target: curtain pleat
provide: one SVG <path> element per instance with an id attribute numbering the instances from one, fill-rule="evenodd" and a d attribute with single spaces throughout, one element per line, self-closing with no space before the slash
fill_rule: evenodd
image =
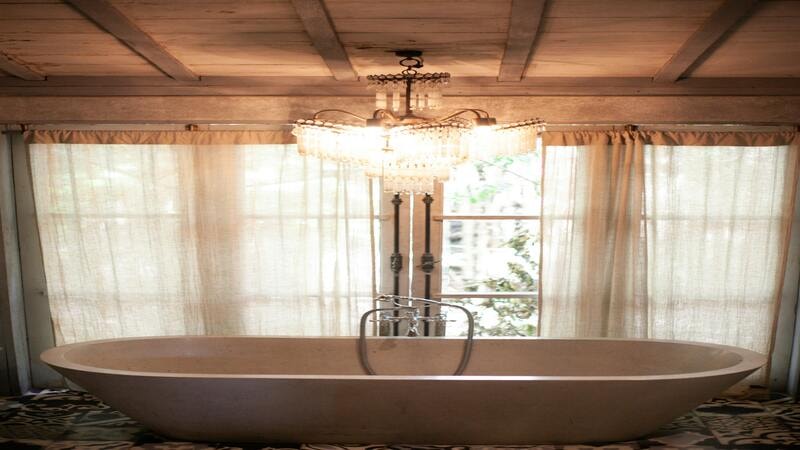
<path id="1" fill-rule="evenodd" d="M 771 352 L 785 269 L 798 175 L 798 138 L 792 133 L 627 132 L 572 132 L 544 133 L 544 177 L 542 195 L 541 332 L 543 336 L 630 337 L 701 341 L 739 346 L 767 354 Z"/>
<path id="2" fill-rule="evenodd" d="M 30 144 L 93 144 L 116 145 L 251 145 L 294 144 L 296 140 L 289 130 L 264 131 L 250 130 L 186 131 L 160 131 L 138 130 L 113 131 L 93 130 L 56 130 L 33 130 L 25 132 L 25 141 Z"/>
<path id="3" fill-rule="evenodd" d="M 154 335 L 350 335 L 357 333 L 358 312 L 369 309 L 372 299 L 369 198 L 365 193 L 366 177 L 346 167 L 299 156 L 294 146 L 262 145 L 175 145 L 33 144 L 29 146 L 38 222 L 53 323 L 58 344 L 106 338 Z"/>
<path id="4" fill-rule="evenodd" d="M 587 144 L 579 146 L 544 146 L 544 172 L 542 228 L 542 334 L 548 336 L 594 337 L 598 336 L 643 337 L 647 335 L 647 283 L 644 253 L 645 237 L 642 223 L 644 187 L 641 140 L 628 132 L 612 132 L 578 136 L 565 136 L 569 140 L 576 138 Z"/>

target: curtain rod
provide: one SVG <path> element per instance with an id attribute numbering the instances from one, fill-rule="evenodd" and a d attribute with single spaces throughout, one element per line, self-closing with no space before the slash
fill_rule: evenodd
<path id="1" fill-rule="evenodd" d="M 194 123 L 154 124 L 143 123 L 139 124 L 79 124 L 71 123 L 55 124 L 0 124 L 0 131 L 52 130 L 127 131 L 213 131 L 235 130 L 258 131 L 279 131 L 289 129 L 293 124 L 198 124 Z M 796 124 L 752 123 L 686 123 L 682 124 L 674 123 L 559 123 L 547 123 L 546 128 L 552 131 L 566 131 L 578 129 L 596 130 L 609 129 L 618 129 L 622 130 L 634 127 L 640 129 L 666 130 L 739 131 L 800 131 L 800 125 Z"/>

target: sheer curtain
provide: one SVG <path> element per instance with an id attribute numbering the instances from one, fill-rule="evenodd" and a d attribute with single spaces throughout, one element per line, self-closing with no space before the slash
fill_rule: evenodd
<path id="1" fill-rule="evenodd" d="M 644 184 L 643 143 L 637 136 L 621 132 L 550 135 L 550 140 L 545 142 L 543 158 L 542 216 L 541 313 L 541 335 L 585 337 L 606 336 L 617 337 L 632 336 L 647 336 L 647 271 L 645 231 L 643 227 Z"/>
<path id="2" fill-rule="evenodd" d="M 151 335 L 346 335 L 356 333 L 358 313 L 371 307 L 372 287 L 369 188 L 367 178 L 342 166 L 298 156 L 292 145 L 197 145 L 33 143 L 30 147 L 32 177 L 53 323 L 58 344 L 105 338 Z"/>
<path id="3" fill-rule="evenodd" d="M 544 135 L 541 291 L 541 331 L 544 336 L 635 337 L 703 341 L 740 346 L 766 354 L 770 353 L 784 272 L 798 171 L 798 140 L 794 134 L 738 133 L 670 133 L 652 132 L 549 132 Z"/>

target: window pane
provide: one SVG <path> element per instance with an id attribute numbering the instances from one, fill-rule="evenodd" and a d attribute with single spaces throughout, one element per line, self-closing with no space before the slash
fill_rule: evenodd
<path id="1" fill-rule="evenodd" d="M 443 225 L 442 288 L 442 292 L 495 292 L 534 291 L 538 290 L 539 220 L 446 220 Z"/>
<path id="2" fill-rule="evenodd" d="M 471 311 L 475 319 L 475 336 L 537 336 L 538 315 L 537 304 L 535 298 L 490 298 L 450 299 L 444 298 L 443 301 L 462 305 Z M 442 308 L 447 311 L 448 318 L 454 322 L 447 322 L 447 336 L 466 336 L 468 328 L 467 320 L 462 312 L 453 308 Z"/>
<path id="3" fill-rule="evenodd" d="M 454 170 L 450 179 L 445 185 L 444 214 L 485 214 L 538 215 L 540 210 L 540 177 L 541 166 L 540 153 L 537 149 L 536 153 L 511 157 L 498 157 L 493 160 L 463 164 Z"/>

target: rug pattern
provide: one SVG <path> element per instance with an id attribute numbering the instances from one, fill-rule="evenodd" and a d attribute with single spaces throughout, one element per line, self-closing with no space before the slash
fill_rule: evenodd
<path id="1" fill-rule="evenodd" d="M 800 405 L 789 397 L 759 389 L 755 389 L 737 398 L 719 398 L 713 399 L 648 436 L 636 441 L 600 445 L 524 446 L 489 447 L 473 446 L 345 445 L 299 444 L 291 447 L 248 444 L 172 442 L 149 431 L 131 419 L 112 409 L 93 396 L 83 392 L 64 390 L 47 390 L 27 395 L 0 399 L 0 450 L 89 450 L 245 450 L 289 448 L 307 450 L 482 450 L 497 449 L 520 450 L 556 450 L 723 449 L 800 449 Z"/>

